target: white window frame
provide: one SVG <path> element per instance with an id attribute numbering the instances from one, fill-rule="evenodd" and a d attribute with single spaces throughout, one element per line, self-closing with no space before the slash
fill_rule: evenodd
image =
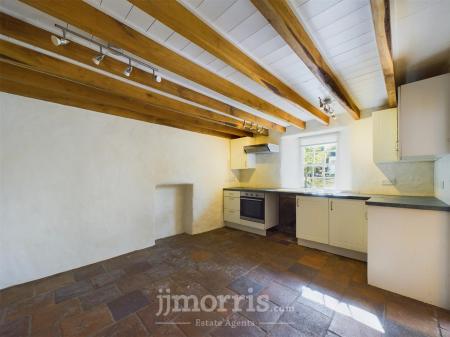
<path id="1" fill-rule="evenodd" d="M 300 164 L 302 184 L 303 187 L 306 188 L 305 165 L 304 156 L 303 158 L 304 147 L 311 146 L 319 146 L 324 145 L 335 144 L 336 148 L 336 154 L 335 171 L 334 182 L 333 186 L 325 187 L 308 187 L 314 189 L 335 189 L 337 185 L 338 180 L 338 176 L 339 146 L 339 133 L 328 133 L 326 134 L 321 134 L 313 136 L 301 137 L 300 140 Z M 325 173 L 324 175 L 325 170 L 323 168 L 323 174 L 322 179 L 326 180 Z M 326 167 L 322 166 L 324 168 Z"/>

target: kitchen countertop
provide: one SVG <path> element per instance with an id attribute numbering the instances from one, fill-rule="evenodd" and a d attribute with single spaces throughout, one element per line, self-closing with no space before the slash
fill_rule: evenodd
<path id="1" fill-rule="evenodd" d="M 366 202 L 366 204 L 374 206 L 383 206 L 390 207 L 407 208 L 428 210 L 432 210 L 445 211 L 450 212 L 450 205 L 449 205 L 434 197 L 408 196 L 390 196 L 379 195 L 370 197 Z"/>
<path id="2" fill-rule="evenodd" d="M 367 205 L 378 206 L 404 208 L 444 211 L 450 212 L 450 205 L 449 205 L 434 197 L 422 196 L 400 196 L 378 195 L 371 195 L 348 192 L 336 192 L 322 191 L 318 192 L 305 189 L 257 188 L 241 187 L 230 187 L 223 190 L 245 191 L 266 192 L 284 193 L 309 196 L 320 197 L 339 198 L 348 199 L 365 200 Z"/>

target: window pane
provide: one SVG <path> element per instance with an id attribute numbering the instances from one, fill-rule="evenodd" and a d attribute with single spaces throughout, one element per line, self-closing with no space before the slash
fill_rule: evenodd
<path id="1" fill-rule="evenodd" d="M 304 147 L 304 161 L 305 165 L 312 164 L 313 164 L 314 160 L 314 151 L 312 147 Z"/>
<path id="2" fill-rule="evenodd" d="M 301 147 L 303 148 L 304 172 L 303 172 L 305 179 L 305 187 L 314 188 L 333 188 L 335 185 L 336 167 L 337 147 L 335 143 L 326 144 L 307 146 Z"/>
<path id="3" fill-rule="evenodd" d="M 322 177 L 323 175 L 323 167 L 319 166 L 318 167 L 314 167 L 314 177 Z"/>

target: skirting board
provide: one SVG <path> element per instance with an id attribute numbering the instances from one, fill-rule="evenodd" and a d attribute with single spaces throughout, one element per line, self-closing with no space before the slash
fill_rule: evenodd
<path id="1" fill-rule="evenodd" d="M 350 258 L 366 262 L 367 260 L 367 255 L 366 253 L 358 252 L 342 248 L 332 246 L 307 240 L 301 239 L 297 239 L 298 244 L 306 247 L 320 250 L 334 254 L 339 255 Z"/>
<path id="2" fill-rule="evenodd" d="M 227 227 L 249 232 L 255 234 L 261 235 L 262 236 L 266 236 L 266 230 L 262 230 L 249 227 L 238 224 L 225 221 L 224 220 L 224 225 Z"/>

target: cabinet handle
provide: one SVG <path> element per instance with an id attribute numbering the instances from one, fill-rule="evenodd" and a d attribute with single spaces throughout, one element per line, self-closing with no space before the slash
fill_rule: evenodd
<path id="1" fill-rule="evenodd" d="M 299 207 L 299 199 L 297 199 L 297 207 Z"/>
<path id="2" fill-rule="evenodd" d="M 331 199 L 330 204 L 330 210 L 333 211 L 333 202 Z"/>

